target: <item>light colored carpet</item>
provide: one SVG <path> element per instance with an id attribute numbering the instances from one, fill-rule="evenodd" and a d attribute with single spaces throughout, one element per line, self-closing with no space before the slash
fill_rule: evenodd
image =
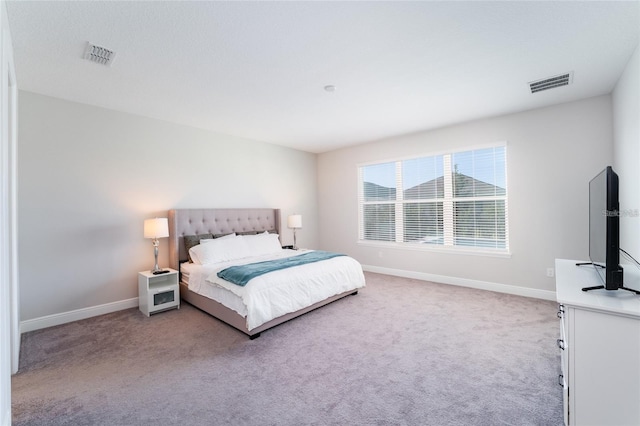
<path id="1" fill-rule="evenodd" d="M 20 371 L 12 379 L 13 425 L 461 425 L 562 425 L 562 390 L 557 383 L 560 361 L 555 341 L 559 330 L 555 303 L 522 297 L 367 273 L 367 287 L 360 292 L 265 332 L 253 342 L 237 331 L 189 305 L 146 318 L 136 308 L 24 334 Z"/>

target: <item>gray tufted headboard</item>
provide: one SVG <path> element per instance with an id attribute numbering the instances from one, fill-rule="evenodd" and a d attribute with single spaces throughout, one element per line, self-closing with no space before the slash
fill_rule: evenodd
<path id="1" fill-rule="evenodd" d="M 262 232 L 266 231 L 280 233 L 280 210 L 264 208 L 240 208 L 238 209 L 181 209 L 169 210 L 168 214 L 169 230 L 169 266 L 178 271 L 180 263 L 186 261 L 188 257 L 185 249 L 183 235 L 195 235 L 207 233 L 218 235 L 231 233 Z"/>

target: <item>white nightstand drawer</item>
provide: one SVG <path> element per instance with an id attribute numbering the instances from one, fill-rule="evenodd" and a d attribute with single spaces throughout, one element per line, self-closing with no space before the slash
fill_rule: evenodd
<path id="1" fill-rule="evenodd" d="M 150 286 L 148 292 L 151 294 L 155 294 L 174 290 L 176 286 L 176 284 L 170 284 L 172 285 L 154 286 Z"/>
<path id="2" fill-rule="evenodd" d="M 153 313 L 179 307 L 180 303 L 178 279 L 178 272 L 169 268 L 169 272 L 164 274 L 154 275 L 149 271 L 140 272 L 138 279 L 139 301 L 139 310 L 149 317 Z"/>

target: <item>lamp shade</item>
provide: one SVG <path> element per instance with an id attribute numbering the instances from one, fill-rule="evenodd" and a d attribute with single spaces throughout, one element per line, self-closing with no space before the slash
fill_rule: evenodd
<path id="1" fill-rule="evenodd" d="M 153 219 L 146 219 L 144 222 L 144 238 L 153 238 L 155 239 L 160 238 L 164 238 L 169 236 L 168 225 L 168 218 L 155 218 Z"/>
<path id="2" fill-rule="evenodd" d="M 302 228 L 302 216 L 300 215 L 292 215 L 288 216 L 288 228 Z"/>

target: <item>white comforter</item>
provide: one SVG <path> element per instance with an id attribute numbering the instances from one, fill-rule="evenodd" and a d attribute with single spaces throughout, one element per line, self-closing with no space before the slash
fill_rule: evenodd
<path id="1" fill-rule="evenodd" d="M 361 266 L 355 259 L 345 256 L 341 256 L 317 262 L 276 271 L 254 278 L 243 287 L 226 281 L 216 276 L 218 271 L 230 266 L 244 264 L 299 255 L 310 250 L 284 250 L 280 253 L 208 265 L 189 265 L 186 269 L 189 275 L 189 289 L 195 292 L 218 301 L 246 318 L 248 331 L 273 319 L 298 310 L 345 291 L 354 290 L 365 286 L 365 281 Z"/>

